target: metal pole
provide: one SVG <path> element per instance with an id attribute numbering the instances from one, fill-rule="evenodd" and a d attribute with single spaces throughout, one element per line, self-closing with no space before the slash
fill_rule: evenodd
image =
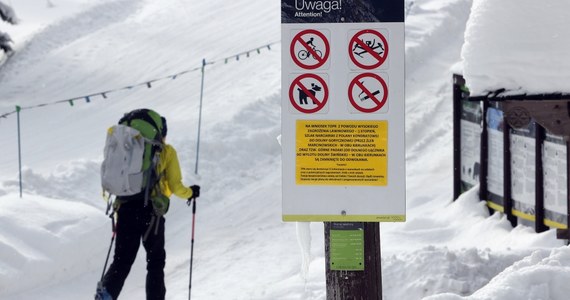
<path id="1" fill-rule="evenodd" d="M 200 99 L 199 116 L 198 125 L 197 146 L 196 155 L 195 174 L 198 174 L 199 151 L 200 143 L 201 122 L 202 114 L 203 93 L 205 72 L 206 60 L 204 59 L 203 58 L 201 71 L 202 75 L 201 82 Z"/>
<path id="2" fill-rule="evenodd" d="M 193 257 L 195 229 L 195 225 L 196 207 L 196 198 L 192 198 L 188 201 L 188 205 L 193 199 L 192 208 L 192 225 L 191 246 L 190 264 L 189 281 L 189 290 L 188 299 L 190 300 L 191 298 L 192 275 L 193 263 Z"/>
<path id="3" fill-rule="evenodd" d="M 20 197 L 21 199 L 23 194 L 22 189 L 22 169 L 21 148 L 21 141 L 20 120 L 20 114 L 21 108 L 20 106 L 16 106 L 17 117 L 17 121 L 18 141 L 18 151 L 19 171 L 19 187 Z"/>

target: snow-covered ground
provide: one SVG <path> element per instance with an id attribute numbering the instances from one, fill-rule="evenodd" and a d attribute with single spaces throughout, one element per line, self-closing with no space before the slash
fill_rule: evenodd
<path id="1" fill-rule="evenodd" d="M 220 59 L 279 40 L 280 32 L 280 5 L 279 1 L 99 0 L 3 1 L 12 5 L 21 21 L 17 26 L 0 24 L 16 41 L 17 52 L 0 69 L 0 115 L 14 110 L 15 105 L 32 106 L 124 87 L 199 67 L 202 59 L 219 62 L 206 67 L 199 167 L 199 175 L 194 175 L 201 72 L 194 71 L 169 80 L 109 94 L 107 99 L 76 100 L 73 107 L 65 103 L 21 111 L 24 198 L 19 199 L 16 115 L 0 120 L 0 284 L 0 298 L 11 300 L 44 299 L 91 299 L 100 276 L 111 235 L 99 184 L 99 168 L 106 129 L 130 109 L 145 107 L 154 109 L 169 119 L 169 142 L 178 150 L 186 183 L 199 183 L 204 191 L 198 203 L 192 293 L 193 299 L 325 299 L 325 287 L 323 225 L 319 223 L 285 223 L 281 222 L 280 120 L 280 47 L 265 48 L 224 64 Z M 452 159 L 451 70 L 460 69 L 461 52 L 472 2 L 468 0 L 414 0 L 406 20 L 406 89 L 407 223 L 381 223 L 384 299 L 485 299 L 566 299 L 569 291 L 570 249 L 555 239 L 555 231 L 536 234 L 530 227 L 513 227 L 499 214 L 490 215 L 473 190 L 452 203 Z M 167 299 L 187 299 L 190 249 L 191 212 L 182 200 L 174 199 L 167 217 Z M 125 285 L 121 299 L 144 299 L 145 262 L 142 250 Z"/>

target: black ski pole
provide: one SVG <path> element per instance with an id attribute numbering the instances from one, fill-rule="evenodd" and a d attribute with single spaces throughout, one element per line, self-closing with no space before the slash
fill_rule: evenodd
<path id="1" fill-rule="evenodd" d="M 112 223 L 112 230 L 113 232 L 110 245 L 106 258 L 103 271 L 101 277 L 101 282 L 103 281 L 104 275 L 106 270 L 110 255 L 111 251 L 116 235 L 116 230 L 115 221 L 113 215 L 111 215 Z"/>
<path id="2" fill-rule="evenodd" d="M 110 255 L 111 251 L 116 235 L 116 226 L 114 216 L 114 214 L 111 214 L 110 217 L 112 221 L 112 232 L 113 232 L 110 244 L 106 258 L 101 278 L 97 285 L 97 291 L 99 291 L 103 288 L 102 283 L 103 285 L 103 281 Z"/>
<path id="3" fill-rule="evenodd" d="M 191 296 L 192 276 L 193 256 L 194 242 L 195 226 L 196 206 L 196 202 L 197 202 L 195 197 L 193 197 L 188 200 L 187 204 L 190 205 L 191 202 L 192 204 L 192 225 L 191 246 L 190 266 L 189 279 L 189 292 L 188 299 L 191 300 Z M 192 202 L 193 199 L 193 204 Z"/>

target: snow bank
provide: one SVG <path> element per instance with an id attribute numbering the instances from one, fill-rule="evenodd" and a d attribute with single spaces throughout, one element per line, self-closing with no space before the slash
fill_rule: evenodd
<path id="1" fill-rule="evenodd" d="M 99 180 L 101 164 L 100 161 L 77 160 L 57 165 L 49 175 L 44 175 L 30 168 L 23 168 L 22 175 L 22 181 L 25 183 L 23 188 L 26 194 L 30 193 L 56 199 L 70 199 L 91 205 L 94 203 L 101 204 L 104 202 L 102 198 L 102 188 Z M 12 180 L 7 180 L 2 183 L 0 187 L 0 195 L 10 193 L 17 194 L 19 189 L 19 181 L 17 178 Z"/>
<path id="2" fill-rule="evenodd" d="M 468 295 L 484 286 L 494 277 L 503 270 L 525 256 L 517 251 L 493 251 L 489 248 L 483 249 L 471 248 L 467 249 L 453 250 L 446 247 L 439 247 L 429 246 L 419 250 L 395 255 L 383 259 L 383 275 L 384 289 L 389 292 L 384 299 L 421 299 L 427 296 L 444 292 L 451 292 L 462 295 Z M 406 288 L 397 288 L 402 286 Z"/>
<path id="3" fill-rule="evenodd" d="M 459 196 L 457 200 L 439 208 L 433 200 L 427 205 L 419 206 L 415 203 L 410 203 L 409 220 L 401 226 L 393 227 L 382 223 L 383 267 L 383 277 L 384 299 L 388 300 L 405 299 L 418 299 L 446 292 L 449 297 L 453 294 L 465 296 L 470 295 L 483 288 L 497 275 L 510 266 L 543 247 L 556 248 L 562 244 L 555 239 L 553 230 L 537 235 L 531 228 L 523 226 L 512 227 L 503 215 L 496 213 L 490 216 L 484 202 L 479 201 L 477 187 Z"/>
<path id="4" fill-rule="evenodd" d="M 101 237 L 110 235 L 110 223 L 100 210 L 86 204 L 70 201 L 53 199 L 40 196 L 26 195 L 25 199 L 18 198 L 10 195 L 0 196 L 0 289 L 3 298 L 13 292 L 35 288 L 39 282 L 52 283 L 60 281 L 66 278 L 72 278 L 84 272 L 85 268 L 94 268 L 100 266 L 104 251 L 101 247 Z"/>
<path id="5" fill-rule="evenodd" d="M 500 0 L 474 0 L 470 17 L 465 34 L 465 43 L 462 50 L 465 77 L 472 94 L 479 95 L 502 88 L 515 93 L 541 93 L 570 92 L 570 85 L 567 80 L 570 76 L 570 30 L 568 30 L 568 21 L 570 17 L 570 1 Z"/>
<path id="6" fill-rule="evenodd" d="M 426 300 L 451 300 L 464 299 L 477 300 L 490 299 L 513 300 L 530 300 L 539 299 L 562 300 L 568 299 L 568 295 L 570 295 L 570 285 L 567 284 L 570 280 L 570 249 L 567 245 L 553 250 L 538 250 L 521 260 L 517 262 L 497 276 L 486 286 L 469 297 L 462 297 L 455 295 L 445 294 L 424 298 Z"/>

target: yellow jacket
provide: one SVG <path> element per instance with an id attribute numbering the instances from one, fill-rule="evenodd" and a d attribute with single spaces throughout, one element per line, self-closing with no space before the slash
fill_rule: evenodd
<path id="1" fill-rule="evenodd" d="M 163 148 L 160 154 L 160 159 L 157 167 L 160 178 L 159 184 L 162 192 L 165 196 L 169 197 L 173 194 L 183 199 L 187 199 L 192 197 L 192 190 L 182 183 L 182 177 L 178 158 L 176 150 L 170 144 L 164 144 Z"/>

